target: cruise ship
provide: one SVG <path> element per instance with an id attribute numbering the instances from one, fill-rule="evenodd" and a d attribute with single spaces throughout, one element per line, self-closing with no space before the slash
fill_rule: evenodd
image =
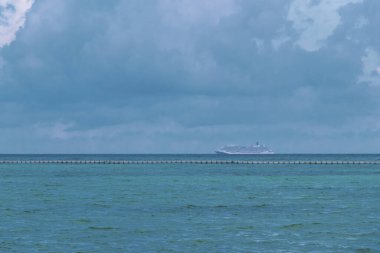
<path id="1" fill-rule="evenodd" d="M 230 145 L 224 146 L 215 151 L 218 154 L 237 155 L 255 155 L 260 154 L 258 155 L 265 154 L 274 154 L 274 153 L 271 149 L 264 145 L 262 145 L 257 142 L 255 145 L 244 146 L 236 145 Z"/>

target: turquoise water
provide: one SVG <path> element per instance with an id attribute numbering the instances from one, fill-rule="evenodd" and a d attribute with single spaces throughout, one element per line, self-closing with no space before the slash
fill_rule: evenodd
<path id="1" fill-rule="evenodd" d="M 0 252 L 380 252 L 380 165 L 209 165 L 180 164 L 160 165 L 26 164 L 0 164 Z M 155 159 L 159 160 L 182 159 L 232 159 L 224 156 L 118 156 L 43 156 L 44 159 L 58 159 L 57 157 L 71 159 Z M 283 160 L 299 160 L 304 159 L 319 160 L 378 160 L 379 156 L 373 155 L 318 156 L 296 155 L 277 155 L 269 158 Z M 41 156 L 18 156 L 17 159 L 41 159 Z M 244 159 L 270 159 L 266 157 L 244 157 Z M 15 156 L 4 156 L 0 159 L 15 159 Z"/>

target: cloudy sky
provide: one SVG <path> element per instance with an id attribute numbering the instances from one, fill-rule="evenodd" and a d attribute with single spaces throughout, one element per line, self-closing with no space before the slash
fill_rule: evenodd
<path id="1" fill-rule="evenodd" d="M 210 153 L 223 144 L 250 144 L 259 141 L 270 146 L 278 153 L 321 153 L 380 152 L 380 1 L 371 0 L 108 0 L 0 0 L 0 153 Z"/>

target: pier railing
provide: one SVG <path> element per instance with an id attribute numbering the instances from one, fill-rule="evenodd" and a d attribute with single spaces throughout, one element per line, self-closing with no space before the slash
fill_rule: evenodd
<path id="1" fill-rule="evenodd" d="M 373 161 L 335 160 L 280 160 L 276 161 L 264 160 L 0 160 L 0 164 L 136 164 L 134 165 L 141 164 L 233 164 L 268 165 L 273 165 L 277 164 L 282 165 L 296 164 L 315 165 L 327 165 L 350 164 L 355 165 L 376 164 L 380 164 L 380 161 Z"/>

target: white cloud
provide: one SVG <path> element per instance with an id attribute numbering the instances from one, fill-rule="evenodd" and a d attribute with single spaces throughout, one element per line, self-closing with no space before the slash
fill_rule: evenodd
<path id="1" fill-rule="evenodd" d="M 378 52 L 371 48 L 367 48 L 365 54 L 362 58 L 362 73 L 358 80 L 360 82 L 368 83 L 369 85 L 374 86 L 380 86 L 380 55 Z"/>
<path id="2" fill-rule="evenodd" d="M 264 40 L 257 38 L 252 38 L 252 41 L 256 46 L 258 52 L 262 52 L 264 49 L 264 45 L 265 47 L 264 42 L 265 44 Z"/>
<path id="3" fill-rule="evenodd" d="M 45 136 L 47 136 L 53 139 L 61 139 L 63 140 L 71 138 L 73 136 L 70 132 L 70 129 L 75 126 L 74 125 L 73 123 L 67 123 L 57 122 L 53 124 L 36 124 L 34 127 L 35 131 L 40 135 Z"/>
<path id="4" fill-rule="evenodd" d="M 313 0 L 294 0 L 291 5 L 288 14 L 288 20 L 293 23 L 293 28 L 299 33 L 299 37 L 296 43 L 298 46 L 307 51 L 311 52 L 319 50 L 323 45 L 324 41 L 333 34 L 335 30 L 339 25 L 341 21 L 341 17 L 339 11 L 341 8 L 349 4 L 362 3 L 364 0 L 321 0 L 317 1 Z"/>
<path id="5" fill-rule="evenodd" d="M 236 12 L 238 8 L 234 0 L 161 0 L 161 7 L 165 16 L 172 25 L 188 26 L 192 26 L 198 24 L 204 25 L 206 24 L 217 25 L 222 18 L 230 15 Z"/>
<path id="6" fill-rule="evenodd" d="M 15 39 L 17 31 L 23 26 L 25 22 L 26 14 L 33 4 L 34 0 L 0 0 L 0 48 L 11 43 Z"/>
<path id="7" fill-rule="evenodd" d="M 290 37 L 286 35 L 283 34 L 271 40 L 271 44 L 274 50 L 277 51 L 285 44 L 290 40 Z"/>
<path id="8" fill-rule="evenodd" d="M 355 29 L 360 29 L 368 25 L 369 24 L 369 20 L 365 17 L 360 17 L 356 22 L 354 26 Z"/>

